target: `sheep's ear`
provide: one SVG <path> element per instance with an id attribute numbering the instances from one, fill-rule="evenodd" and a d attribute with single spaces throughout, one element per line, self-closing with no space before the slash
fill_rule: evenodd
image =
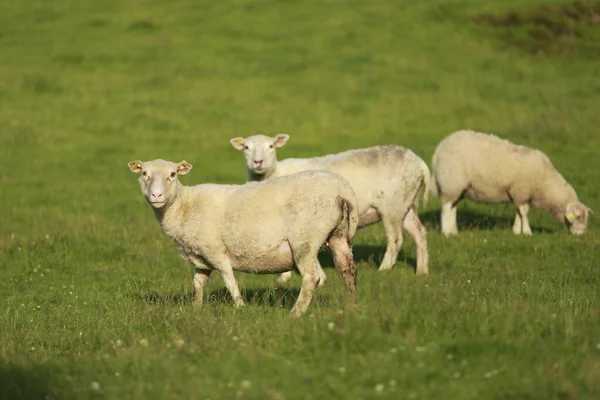
<path id="1" fill-rule="evenodd" d="M 177 171 L 178 175 L 184 175 L 188 173 L 192 168 L 193 167 L 192 164 L 189 163 L 184 160 L 185 161 L 180 162 L 177 167 Z"/>
<path id="2" fill-rule="evenodd" d="M 237 137 L 232 139 L 231 138 L 230 142 L 235 149 L 240 150 L 244 150 L 245 146 L 245 139 L 242 137 Z"/>
<path id="3" fill-rule="evenodd" d="M 128 163 L 128 166 L 132 172 L 136 173 L 140 173 L 142 170 L 142 166 L 143 162 L 139 160 L 135 160 Z"/>
<path id="4" fill-rule="evenodd" d="M 289 135 L 285 134 L 279 134 L 275 136 L 274 140 L 273 145 L 278 148 L 284 146 L 290 137 Z"/>
<path id="5" fill-rule="evenodd" d="M 567 204 L 565 215 L 566 220 L 570 223 L 573 223 L 581 213 L 581 211 L 580 206 L 579 208 L 580 203 L 574 202 Z"/>

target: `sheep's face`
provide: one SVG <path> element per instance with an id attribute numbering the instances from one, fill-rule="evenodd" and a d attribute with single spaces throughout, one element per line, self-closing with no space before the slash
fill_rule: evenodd
<path id="1" fill-rule="evenodd" d="M 233 147 L 244 152 L 247 169 L 255 175 L 264 175 L 273 170 L 277 161 L 276 152 L 276 148 L 282 147 L 290 137 L 284 134 L 279 134 L 274 137 L 270 137 L 262 135 L 257 135 L 246 138 L 239 137 L 229 140 Z"/>
<path id="2" fill-rule="evenodd" d="M 142 192 L 149 203 L 154 209 L 159 209 L 170 203 L 176 195 L 178 186 L 178 175 L 183 175 L 188 173 L 191 169 L 192 165 L 182 160 L 179 164 L 159 159 L 157 160 L 143 162 L 138 160 L 128 163 L 130 170 L 141 175 L 139 179 Z"/>
<path id="3" fill-rule="evenodd" d="M 570 232 L 574 235 L 581 235 L 585 233 L 587 229 L 588 218 L 592 211 L 588 207 L 583 204 L 579 202 L 572 202 L 567 205 L 565 212 L 565 218 L 569 226 Z"/>

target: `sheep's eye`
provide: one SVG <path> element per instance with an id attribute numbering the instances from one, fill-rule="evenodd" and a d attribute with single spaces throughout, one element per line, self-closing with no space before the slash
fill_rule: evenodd
<path id="1" fill-rule="evenodd" d="M 176 174 L 176 172 L 172 172 L 170 175 L 171 178 L 175 178 Z"/>
<path id="2" fill-rule="evenodd" d="M 143 171 L 142 174 L 142 176 L 147 176 L 147 172 L 145 171 Z"/>
<path id="3" fill-rule="evenodd" d="M 274 146 L 273 144 L 272 144 L 268 147 L 272 149 Z"/>
<path id="4" fill-rule="evenodd" d="M 250 148 L 246 145 L 244 145 L 244 149 L 246 150 Z"/>

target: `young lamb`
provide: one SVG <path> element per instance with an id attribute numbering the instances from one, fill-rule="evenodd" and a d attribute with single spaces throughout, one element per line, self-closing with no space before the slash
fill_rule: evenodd
<path id="1" fill-rule="evenodd" d="M 341 153 L 313 158 L 277 160 L 275 149 L 283 146 L 289 140 L 289 135 L 280 134 L 273 137 L 258 135 L 245 138 L 240 137 L 229 140 L 233 147 L 244 152 L 249 181 L 260 181 L 308 170 L 323 170 L 336 173 L 347 179 L 357 195 L 359 207 L 359 228 L 382 221 L 387 239 L 387 248 L 379 270 L 391 269 L 396 260 L 403 242 L 402 227 L 404 227 L 414 240 L 417 248 L 417 261 L 416 274 L 428 275 L 428 254 L 426 230 L 419 219 L 417 211 L 420 193 L 423 190 L 423 198 L 426 203 L 430 178 L 430 173 L 426 163 L 413 152 L 400 146 L 380 146 L 346 151 Z M 291 277 L 291 272 L 283 275 L 278 280 L 285 281 Z"/>
<path id="2" fill-rule="evenodd" d="M 179 164 L 159 159 L 145 162 L 137 160 L 128 164 L 131 171 L 142 174 L 139 180 L 142 192 L 151 207 L 165 234 L 173 240 L 184 259 L 196 266 L 193 281 L 195 292 L 195 305 L 201 306 L 205 287 L 212 270 L 219 271 L 237 307 L 244 304 L 233 271 L 265 274 L 286 272 L 296 268 L 302 276 L 302 286 L 297 300 L 290 313 L 292 317 L 298 317 L 305 313 L 319 280 L 318 251 L 324 244 L 332 251 L 335 265 L 344 279 L 350 303 L 355 303 L 356 271 L 352 254 L 352 243 L 358 221 L 356 196 L 347 182 L 337 175 L 322 171 L 312 171 L 259 183 L 240 185 L 203 184 L 194 186 L 183 186 L 177 176 L 187 174 L 193 166 L 183 160 Z"/>
<path id="3" fill-rule="evenodd" d="M 432 194 L 441 197 L 442 206 L 441 215 L 441 231 L 446 236 L 458 233 L 456 222 L 457 203 L 464 197 L 480 202 L 489 203 L 500 203 L 513 202 L 517 208 L 513 229 L 514 234 L 532 235 L 527 215 L 530 206 L 550 212 L 559 222 L 567 222 L 573 235 L 580 235 L 586 232 L 588 217 L 592 210 L 580 202 L 574 189 L 554 167 L 548 157 L 539 150 L 517 145 L 493 135 L 466 130 L 462 130 L 451 134 L 439 143 L 434 153 L 432 163 Z"/>

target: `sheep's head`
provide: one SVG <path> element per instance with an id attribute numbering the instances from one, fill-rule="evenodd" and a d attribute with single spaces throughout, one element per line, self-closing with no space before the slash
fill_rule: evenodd
<path id="1" fill-rule="evenodd" d="M 580 235 L 585 233 L 587 229 L 588 217 L 592 212 L 592 210 L 580 202 L 576 201 L 568 204 L 565 211 L 565 218 L 569 226 L 570 230 L 573 235 Z"/>
<path id="2" fill-rule="evenodd" d="M 178 163 L 158 159 L 156 160 L 143 162 L 138 160 L 127 163 L 130 169 L 133 173 L 141 173 L 139 180 L 142 192 L 147 200 L 153 208 L 159 209 L 170 203 L 176 195 L 178 186 L 178 175 L 186 175 L 193 166 L 185 161 Z"/>
<path id="3" fill-rule="evenodd" d="M 239 137 L 229 140 L 233 147 L 244 152 L 244 156 L 246 160 L 247 169 L 254 175 L 265 175 L 274 169 L 277 161 L 276 152 L 276 148 L 282 147 L 290 137 L 285 134 L 279 134 L 274 137 L 270 137 L 263 135 L 257 135 L 246 138 Z"/>

